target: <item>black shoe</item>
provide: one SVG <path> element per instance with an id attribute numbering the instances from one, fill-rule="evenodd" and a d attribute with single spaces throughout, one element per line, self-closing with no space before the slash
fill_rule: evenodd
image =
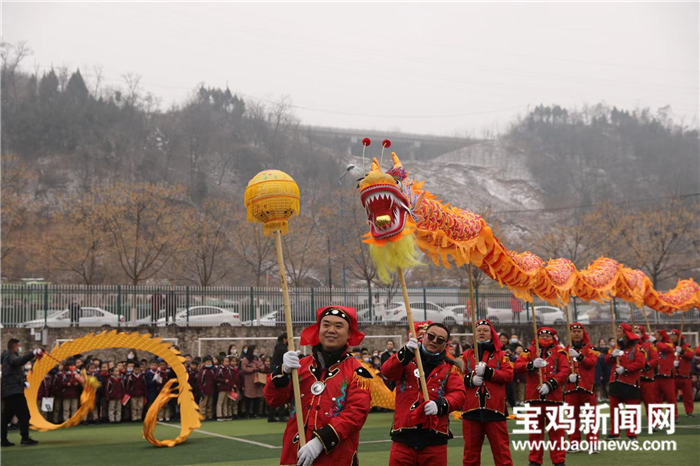
<path id="1" fill-rule="evenodd" d="M 542 466 L 539 464 L 534 462 L 530 462 L 528 466 Z"/>
<path id="2" fill-rule="evenodd" d="M 35 440 L 30 438 L 26 438 L 21 441 L 21 445 L 24 446 L 29 446 L 38 444 L 39 442 Z"/>
<path id="3" fill-rule="evenodd" d="M 566 466 L 565 463 L 558 463 L 553 466 Z"/>
<path id="4" fill-rule="evenodd" d="M 289 421 L 289 418 L 286 416 L 284 416 L 279 418 L 279 422 L 285 422 L 285 423 Z"/>
<path id="5" fill-rule="evenodd" d="M 5 447 L 10 447 L 15 445 L 15 444 L 10 442 L 7 440 L 3 440 L 0 444 L 0 446 Z"/>
<path id="6" fill-rule="evenodd" d="M 637 436 L 629 436 L 628 439 L 628 441 L 632 442 L 636 442 L 638 441 Z"/>
<path id="7" fill-rule="evenodd" d="M 696 416 L 692 413 L 686 413 L 686 417 L 690 418 L 694 418 Z"/>
<path id="8" fill-rule="evenodd" d="M 276 418 L 268 418 L 268 421 L 266 422 L 270 423 L 274 422 L 278 422 Z"/>
<path id="9" fill-rule="evenodd" d="M 619 435 L 614 435 L 610 434 L 606 436 L 606 440 L 618 440 L 620 439 Z"/>

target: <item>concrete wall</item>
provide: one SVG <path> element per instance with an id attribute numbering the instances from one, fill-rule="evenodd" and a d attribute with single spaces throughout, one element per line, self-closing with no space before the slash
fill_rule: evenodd
<path id="1" fill-rule="evenodd" d="M 177 339 L 177 344 L 183 354 L 189 353 L 195 356 L 199 354 L 199 344 L 200 338 L 224 338 L 233 340 L 209 341 L 201 340 L 201 354 L 213 354 L 227 350 L 229 344 L 233 343 L 237 344 L 239 355 L 244 344 L 258 344 L 261 353 L 271 355 L 278 335 L 285 331 L 283 327 L 239 327 L 187 328 L 169 327 L 144 330 L 140 333 L 147 333 L 151 330 L 153 335 L 159 337 Z M 9 328 L 0 330 L 0 339 L 4 349 L 9 338 L 19 338 L 25 351 L 41 346 L 47 349 L 53 348 L 57 341 L 82 337 L 90 332 L 86 329 L 64 328 L 51 328 L 44 331 L 36 330 L 41 339 L 37 342 L 29 329 L 15 329 Z M 362 346 L 383 350 L 387 339 L 392 338 L 398 346 L 406 341 L 406 328 L 401 326 L 369 326 L 360 328 L 367 336 Z M 502 324 L 496 327 L 499 332 L 516 333 L 522 342 L 532 341 L 533 331 L 531 324 Z M 611 324 L 592 324 L 587 329 L 593 343 L 597 344 L 599 338 L 609 339 L 612 335 Z M 91 354 L 104 359 L 123 359 L 126 355 L 126 349 L 93 350 Z M 687 337 L 689 342 L 694 348 L 697 344 L 697 336 L 700 331 L 700 323 L 684 325 L 684 333 L 694 333 Z M 555 326 L 564 343 L 568 341 L 565 326 Z M 451 333 L 471 333 L 471 330 L 461 326 L 455 326 Z M 453 340 L 458 340 L 462 343 L 471 343 L 471 336 L 455 336 Z M 667 325 L 660 327 L 669 330 L 680 326 Z M 303 328 L 299 327 L 295 329 L 295 335 L 299 336 Z"/>

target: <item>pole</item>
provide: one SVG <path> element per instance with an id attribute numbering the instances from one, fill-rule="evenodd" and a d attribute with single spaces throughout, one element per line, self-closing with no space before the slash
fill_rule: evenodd
<path id="1" fill-rule="evenodd" d="M 407 316 L 408 323 L 411 334 L 416 332 L 408 295 L 405 279 L 402 269 L 399 266 L 397 272 L 400 279 Z M 424 401 L 428 401 L 430 400 L 422 364 L 420 353 L 420 346 L 415 353 L 416 364 L 418 368 L 421 387 Z M 413 336 L 417 339 L 417 334 Z"/>
<path id="2" fill-rule="evenodd" d="M 615 315 L 613 307 L 613 299 L 611 299 L 610 302 L 610 307 L 613 339 L 615 340 L 616 344 L 615 349 L 620 349 L 617 345 L 618 338 L 617 337 L 617 329 L 615 321 Z M 618 367 L 619 365 L 619 357 L 617 357 L 616 360 Z"/>
<path id="3" fill-rule="evenodd" d="M 568 338 L 570 349 L 573 349 L 573 343 L 571 335 L 570 321 L 569 314 L 568 303 L 564 308 L 564 310 L 566 315 L 566 319 Z M 567 351 L 567 356 L 569 360 L 570 364 L 571 373 L 574 374 L 576 373 L 574 365 L 575 363 Z"/>
<path id="4" fill-rule="evenodd" d="M 276 248 L 279 272 L 283 294 L 285 314 L 286 328 L 288 340 L 288 351 L 295 351 L 294 336 L 292 322 L 291 307 L 284 266 L 281 237 L 281 233 L 278 229 L 275 233 L 276 241 Z M 304 446 L 306 442 L 301 399 L 299 377 L 297 369 L 292 369 L 292 378 L 296 412 L 297 424 L 299 436 L 299 445 Z"/>
<path id="5" fill-rule="evenodd" d="M 475 360 L 478 356 L 478 346 L 476 332 L 476 309 L 474 296 L 474 292 L 472 280 L 472 265 L 471 261 L 468 265 L 469 285 L 469 296 L 471 312 L 471 316 L 473 336 L 473 348 L 475 352 Z"/>
<path id="6" fill-rule="evenodd" d="M 536 358 L 540 358 L 540 349 L 538 339 L 537 325 L 535 312 L 534 303 L 532 304 L 531 310 L 534 334 L 534 339 L 537 353 Z M 539 386 L 538 388 L 542 386 L 543 382 L 542 369 L 538 367 L 539 381 Z M 533 362 L 534 365 L 534 359 Z"/>
<path id="7" fill-rule="evenodd" d="M 634 310 L 630 304 L 630 314 L 631 324 L 633 328 L 635 326 L 634 315 Z"/>
<path id="8" fill-rule="evenodd" d="M 645 310 L 644 303 L 641 308 L 646 323 L 647 329 L 647 331 L 651 336 L 652 332 L 649 322 L 648 317 Z"/>

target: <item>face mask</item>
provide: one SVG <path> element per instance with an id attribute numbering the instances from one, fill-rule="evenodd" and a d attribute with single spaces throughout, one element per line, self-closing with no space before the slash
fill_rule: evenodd
<path id="1" fill-rule="evenodd" d="M 258 356 L 258 352 L 254 352 L 253 354 L 254 356 Z"/>
<path id="2" fill-rule="evenodd" d="M 233 355 L 237 355 L 237 350 L 234 349 L 231 353 Z"/>
<path id="3" fill-rule="evenodd" d="M 421 343 L 422 350 L 427 354 L 432 356 L 436 356 L 442 353 L 437 352 L 439 353 L 432 353 L 427 350 L 425 346 Z"/>
<path id="4" fill-rule="evenodd" d="M 480 344 L 490 344 L 491 342 L 490 338 L 489 340 L 481 341 L 477 341 L 479 345 Z"/>
<path id="5" fill-rule="evenodd" d="M 555 340 L 547 340 L 539 339 L 539 341 L 538 342 L 540 347 L 547 348 L 553 345 L 554 341 Z"/>
<path id="6" fill-rule="evenodd" d="M 22 347 L 20 346 L 17 351 L 20 356 L 22 353 Z"/>
<path id="7" fill-rule="evenodd" d="M 247 348 L 244 348 L 242 351 L 243 354 L 246 354 L 247 350 Z"/>
<path id="8" fill-rule="evenodd" d="M 74 371 L 76 370 L 76 366 L 69 366 L 69 371 Z"/>
<path id="9" fill-rule="evenodd" d="M 128 354 L 127 359 L 134 359 L 134 355 L 132 354 Z"/>
<path id="10" fill-rule="evenodd" d="M 517 338 L 513 338 L 510 340 L 512 344 L 516 344 L 518 343 L 518 339 Z"/>
<path id="11" fill-rule="evenodd" d="M 369 363 L 371 360 L 369 357 L 365 357 L 367 358 L 364 358 L 364 362 L 365 362 Z"/>
<path id="12" fill-rule="evenodd" d="M 31 364 L 27 364 L 24 366 L 25 370 L 31 370 L 32 367 Z"/>
<path id="13" fill-rule="evenodd" d="M 133 368 L 127 368 L 127 372 L 133 372 Z"/>
<path id="14" fill-rule="evenodd" d="M 208 364 L 204 366 L 207 368 L 211 368 L 212 366 L 212 364 Z"/>
<path id="15" fill-rule="evenodd" d="M 378 356 L 379 355 L 378 352 L 373 353 L 373 356 Z"/>

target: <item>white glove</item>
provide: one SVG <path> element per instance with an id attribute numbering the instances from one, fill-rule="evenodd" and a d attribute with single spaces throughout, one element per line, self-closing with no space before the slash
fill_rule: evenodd
<path id="1" fill-rule="evenodd" d="M 429 416 L 436 415 L 438 411 L 437 405 L 434 401 L 430 401 L 424 406 L 424 410 L 425 414 Z"/>
<path id="2" fill-rule="evenodd" d="M 301 367 L 299 361 L 299 354 L 294 351 L 287 351 L 283 356 L 283 371 L 288 374 L 292 372 L 292 369 L 298 369 Z"/>
<path id="3" fill-rule="evenodd" d="M 569 356 L 572 358 L 577 358 L 579 355 L 579 353 L 575 350 L 572 348 L 570 348 L 569 351 Z"/>
<path id="4" fill-rule="evenodd" d="M 679 367 L 680 363 L 681 362 L 677 360 L 673 362 L 675 363 L 673 364 L 675 368 Z"/>
<path id="5" fill-rule="evenodd" d="M 29 389 L 30 385 L 29 383 L 25 381 L 25 383 L 24 381 L 26 389 Z"/>
<path id="6" fill-rule="evenodd" d="M 570 374 L 569 377 L 569 382 L 574 383 L 576 383 L 578 379 L 578 375 L 576 374 Z"/>
<path id="7" fill-rule="evenodd" d="M 624 351 L 623 351 L 619 349 L 615 349 L 614 351 L 613 349 L 612 356 L 615 357 L 620 357 L 624 355 Z"/>
<path id="8" fill-rule="evenodd" d="M 540 368 L 546 367 L 548 363 L 544 359 L 540 358 L 536 358 L 533 363 L 534 367 L 539 369 Z"/>
<path id="9" fill-rule="evenodd" d="M 543 384 L 540 388 L 539 391 L 540 395 L 547 395 L 550 391 L 549 387 L 547 384 Z"/>
<path id="10" fill-rule="evenodd" d="M 656 338 L 652 335 L 651 334 L 648 338 L 648 340 L 650 343 L 654 343 L 656 340 Z"/>
<path id="11" fill-rule="evenodd" d="M 475 386 L 481 386 L 483 383 L 483 377 L 476 375 L 472 377 L 472 384 Z"/>
<path id="12" fill-rule="evenodd" d="M 619 367 L 616 367 L 615 371 L 618 375 L 622 375 L 624 372 L 625 368 L 621 366 L 617 366 Z"/>
<path id="13" fill-rule="evenodd" d="M 418 340 L 412 337 L 411 337 L 405 346 L 406 346 L 407 350 L 413 353 L 418 349 Z"/>
<path id="14" fill-rule="evenodd" d="M 307 443 L 302 447 L 301 447 L 297 453 L 297 466 L 311 466 L 316 458 L 320 455 L 323 450 L 323 446 L 321 442 L 318 438 L 315 437 Z"/>
<path id="15" fill-rule="evenodd" d="M 682 352 L 682 348 L 679 346 L 678 345 L 675 349 L 676 354 L 680 354 Z"/>
<path id="16" fill-rule="evenodd" d="M 159 373 L 154 376 L 154 380 L 158 383 L 162 383 L 162 378 Z"/>
<path id="17" fill-rule="evenodd" d="M 481 376 L 485 375 L 484 374 L 486 365 L 484 364 L 478 364 L 475 369 L 475 371 L 476 375 Z"/>
<path id="18" fill-rule="evenodd" d="M 39 358 L 39 357 L 43 356 L 43 350 L 40 348 L 36 348 L 33 352 L 34 356 Z"/>

